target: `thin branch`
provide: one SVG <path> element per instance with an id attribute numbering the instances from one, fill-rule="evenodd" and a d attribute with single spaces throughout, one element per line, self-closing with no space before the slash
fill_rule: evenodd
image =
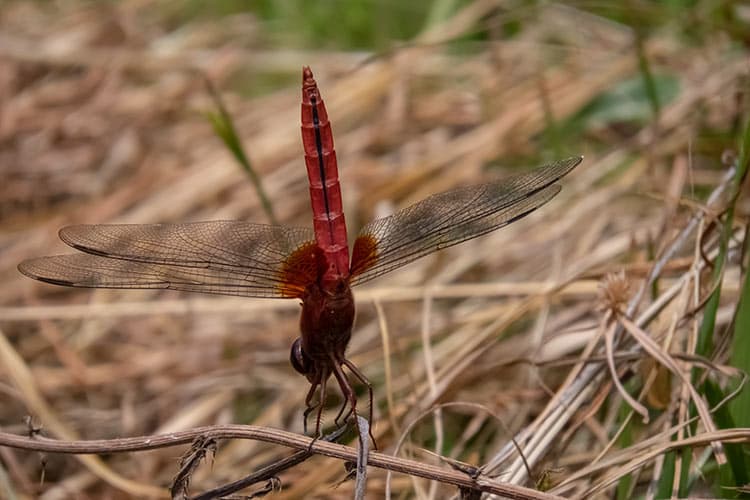
<path id="1" fill-rule="evenodd" d="M 309 450 L 316 454 L 356 463 L 358 451 L 354 448 L 335 443 L 331 443 L 273 428 L 248 425 L 217 425 L 196 428 L 167 434 L 103 440 L 77 441 L 66 441 L 37 437 L 33 439 L 23 436 L 0 432 L 0 446 L 36 451 L 76 454 L 106 454 L 149 450 L 191 443 L 200 436 L 206 439 L 248 439 L 267 442 L 301 450 Z M 389 456 L 378 452 L 370 452 L 368 463 L 375 467 L 442 482 L 462 488 L 476 489 L 486 493 L 501 495 L 510 499 L 527 500 L 560 500 L 560 497 L 520 486 L 501 483 L 485 477 L 472 478 L 457 471 L 443 469 L 439 467 L 402 458 Z"/>

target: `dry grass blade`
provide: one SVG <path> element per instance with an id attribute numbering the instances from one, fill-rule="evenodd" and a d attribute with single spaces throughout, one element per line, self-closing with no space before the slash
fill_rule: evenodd
<path id="1" fill-rule="evenodd" d="M 589 364 L 582 369 L 575 379 L 558 391 L 556 398 L 552 400 L 548 407 L 554 409 L 561 404 L 565 406 L 567 410 L 566 415 L 572 415 L 579 405 L 586 402 L 586 398 L 580 398 L 581 394 L 588 393 L 585 388 L 598 385 L 601 378 L 601 367 L 596 364 Z M 626 310 L 629 314 L 634 312 L 645 292 L 664 267 L 666 263 L 678 250 L 703 219 L 705 213 L 699 211 L 672 241 L 654 265 L 646 280 L 635 295 L 629 302 Z M 561 428 L 564 424 L 559 413 L 554 411 L 539 417 L 540 424 L 536 430 L 538 436 L 549 436 L 556 429 Z M 721 202 L 721 196 L 726 190 L 732 178 L 732 172 L 728 172 L 723 177 L 723 181 L 709 197 L 709 208 Z M 552 443 L 549 439 L 541 441 L 537 439 L 526 444 L 526 456 L 538 458 L 543 454 L 539 450 Z M 511 466 L 511 482 L 521 481 L 526 477 L 522 462 L 517 459 Z M 639 324 L 651 315 L 656 304 L 652 304 L 651 309 L 647 309 L 635 324 Z M 520 443 L 525 443 L 525 436 L 519 434 L 515 439 Z M 511 448 L 506 446 L 498 456 L 504 456 Z"/>
<path id="2" fill-rule="evenodd" d="M 644 425 L 649 422 L 649 416 L 648 409 L 633 398 L 623 386 L 620 380 L 620 375 L 618 374 L 614 359 L 614 348 L 613 348 L 616 325 L 612 325 L 606 329 L 604 334 L 605 344 L 605 350 L 607 362 L 610 372 L 611 378 L 619 393 L 627 403 L 633 409 L 642 416 Z"/>
<path id="3" fill-rule="evenodd" d="M 1 329 L 0 331 L 0 359 L 5 372 L 11 379 L 19 391 L 21 397 L 30 412 L 42 420 L 45 424 L 45 430 L 50 432 L 62 439 L 74 440 L 78 436 L 65 425 L 53 411 L 47 403 L 36 385 L 34 377 L 27 365 L 9 342 Z M 158 497 L 163 496 L 162 489 L 127 479 L 110 468 L 99 457 L 84 455 L 77 458 L 94 474 L 115 487 L 135 496 L 152 497 Z"/>
<path id="4" fill-rule="evenodd" d="M 588 498 L 604 489 L 625 475 L 634 471 L 668 451 L 699 446 L 712 445 L 717 442 L 726 443 L 738 442 L 745 443 L 750 439 L 750 429 L 739 428 L 712 432 L 675 441 L 664 441 L 650 450 L 646 450 L 619 468 L 613 469 L 602 479 L 584 492 L 580 498 Z"/>
<path id="5" fill-rule="evenodd" d="M 668 353 L 663 350 L 651 339 L 649 335 L 628 319 L 624 317 L 619 317 L 618 321 L 638 342 L 643 349 L 651 356 L 677 376 L 686 385 L 692 400 L 696 407 L 702 422 L 707 432 L 716 432 L 716 427 L 705 402 L 682 369 L 678 365 L 676 361 Z M 726 459 L 718 444 L 714 448 L 718 464 L 726 463 Z"/>
<path id="6" fill-rule="evenodd" d="M 369 454 L 369 446 L 370 424 L 364 417 L 357 416 L 357 425 L 359 437 L 359 442 L 356 466 L 356 482 L 354 499 L 361 500 L 366 497 L 367 485 L 367 469 Z"/>
<path id="7" fill-rule="evenodd" d="M 189 497 L 189 486 L 191 478 L 193 474 L 204 460 L 207 454 L 211 454 L 212 458 L 215 457 L 217 446 L 216 440 L 199 437 L 193 441 L 189 450 L 180 458 L 180 469 L 174 479 L 170 488 L 171 496 L 173 500 L 187 500 Z"/>

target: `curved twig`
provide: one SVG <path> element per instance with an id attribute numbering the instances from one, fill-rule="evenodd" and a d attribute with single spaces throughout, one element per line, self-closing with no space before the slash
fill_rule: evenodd
<path id="1" fill-rule="evenodd" d="M 165 434 L 103 440 L 75 441 L 63 441 L 41 437 L 29 438 L 24 436 L 0 432 L 0 445 L 20 449 L 58 453 L 79 454 L 108 454 L 112 453 L 142 451 L 191 443 L 198 437 L 209 439 L 249 439 L 267 442 L 301 450 L 309 450 L 317 454 L 352 462 L 357 462 L 357 449 L 348 446 L 313 439 L 309 437 L 273 428 L 249 425 L 229 425 L 200 426 L 193 429 Z M 535 499 L 542 500 L 562 499 L 560 497 L 520 486 L 501 483 L 485 477 L 472 478 L 461 472 L 402 458 L 395 457 L 372 451 L 369 456 L 368 464 L 379 468 L 416 476 L 474 490 L 501 495 L 510 499 L 527 500 Z"/>

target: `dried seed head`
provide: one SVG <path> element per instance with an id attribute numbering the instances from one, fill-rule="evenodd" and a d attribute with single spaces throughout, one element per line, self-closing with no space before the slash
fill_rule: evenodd
<path id="1" fill-rule="evenodd" d="M 737 160 L 737 155 L 735 151 L 731 149 L 727 149 L 722 152 L 721 156 L 721 160 L 722 164 L 728 167 L 733 167 Z"/>
<path id="2" fill-rule="evenodd" d="M 607 274 L 599 285 L 598 309 L 602 311 L 610 311 L 614 314 L 621 313 L 625 309 L 630 293 L 630 282 L 623 271 Z"/>

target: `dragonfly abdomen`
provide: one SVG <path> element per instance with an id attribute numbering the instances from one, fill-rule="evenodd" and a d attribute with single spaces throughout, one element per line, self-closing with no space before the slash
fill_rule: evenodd
<path id="1" fill-rule="evenodd" d="M 324 103 L 310 69 L 306 67 L 303 71 L 303 81 L 301 117 L 302 127 L 302 137 L 309 183 L 315 235 L 317 244 L 326 256 L 327 266 L 321 279 L 322 284 L 329 284 L 349 276 L 349 257 L 346 227 L 332 131 Z"/>

